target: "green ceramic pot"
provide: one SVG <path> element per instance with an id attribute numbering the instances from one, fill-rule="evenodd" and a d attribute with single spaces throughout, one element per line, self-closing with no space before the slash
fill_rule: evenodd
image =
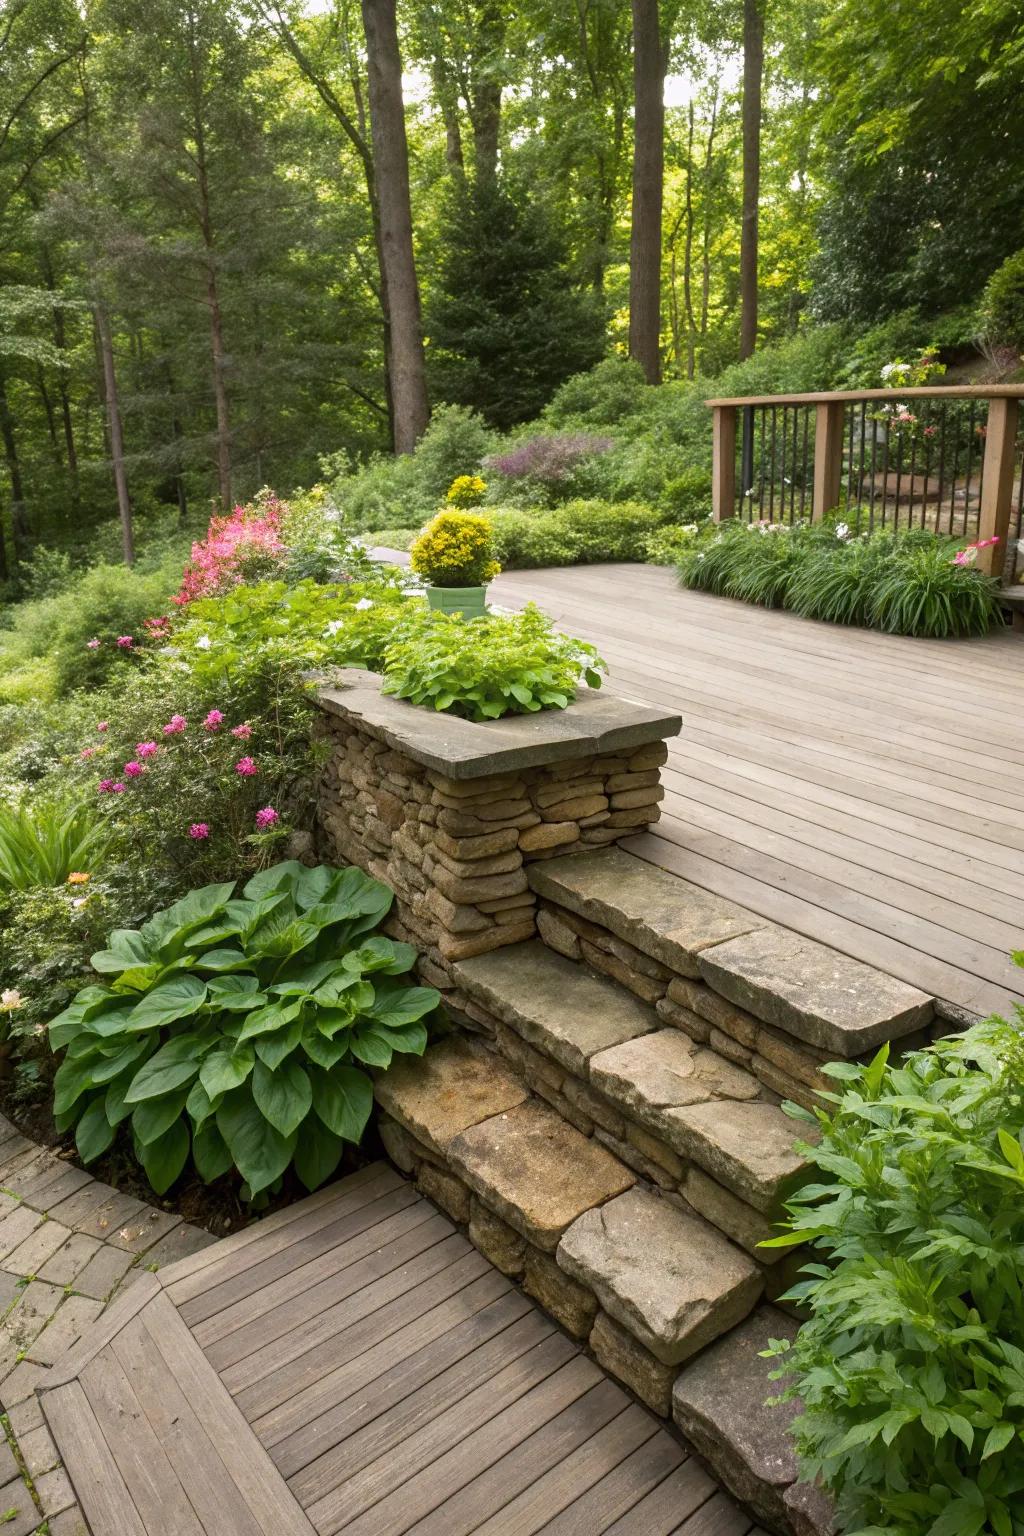
<path id="1" fill-rule="evenodd" d="M 486 586 L 464 587 L 440 587 L 428 586 L 426 590 L 428 604 L 431 609 L 449 614 L 460 613 L 466 618 L 470 619 L 483 616 L 486 612 Z"/>

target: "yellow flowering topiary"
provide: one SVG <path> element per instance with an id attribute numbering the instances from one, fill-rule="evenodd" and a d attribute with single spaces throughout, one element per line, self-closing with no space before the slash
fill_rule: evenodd
<path id="1" fill-rule="evenodd" d="M 489 520 L 484 515 L 458 511 L 441 511 L 427 524 L 410 550 L 412 570 L 433 586 L 441 588 L 475 587 L 483 585 L 499 573 L 500 567 L 492 556 L 492 528 Z"/>
<path id="2" fill-rule="evenodd" d="M 486 482 L 478 475 L 459 475 L 452 483 L 446 494 L 446 500 L 450 506 L 462 510 L 473 508 L 480 504 L 486 490 Z"/>

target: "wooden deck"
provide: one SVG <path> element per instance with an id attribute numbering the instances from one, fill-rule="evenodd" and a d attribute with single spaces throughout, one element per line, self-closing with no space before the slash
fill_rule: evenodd
<path id="1" fill-rule="evenodd" d="M 625 845 L 646 859 L 972 1012 L 1004 1011 L 1023 994 L 1022 973 L 1008 962 L 1009 951 L 1024 947 L 1024 635 L 1008 632 L 965 643 L 920 641 L 828 625 L 681 589 L 668 569 L 631 565 L 520 572 L 504 576 L 493 587 L 494 600 L 516 606 L 533 599 L 568 630 L 594 642 L 611 666 L 610 687 L 623 695 L 678 709 L 684 720 L 682 735 L 670 745 L 663 816 L 656 830 Z"/>
<path id="2" fill-rule="evenodd" d="M 670 1536 L 764 1536 L 669 1432 L 612 1381 L 390 1166 L 377 1164 L 135 1285 L 48 1380 L 42 1406 L 94 1536 L 401 1536 L 468 1536 L 472 1531 L 492 1536 Z"/>

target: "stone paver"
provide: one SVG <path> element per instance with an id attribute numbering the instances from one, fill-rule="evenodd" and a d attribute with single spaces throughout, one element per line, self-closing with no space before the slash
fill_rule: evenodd
<path id="1" fill-rule="evenodd" d="M 80 1509 L 76 1504 L 70 1509 L 59 1514 L 49 1522 L 49 1536 L 89 1536 L 88 1528 Z"/>
<path id="2" fill-rule="evenodd" d="M 430 1047 L 422 1058 L 396 1058 L 393 1068 L 379 1078 L 374 1088 L 377 1101 L 390 1115 L 435 1153 L 444 1154 L 450 1142 L 467 1128 L 525 1101 L 529 1090 L 494 1056 L 473 1048 L 463 1037 L 453 1035 Z"/>
<path id="3" fill-rule="evenodd" d="M 187 1257 L 218 1240 L 213 1234 L 193 1224 L 182 1222 L 142 1255 L 141 1263 L 144 1269 L 156 1270 Z"/>
<path id="4" fill-rule="evenodd" d="M 144 1254 L 181 1224 L 181 1217 L 169 1212 L 159 1211 L 151 1207 L 143 1206 L 130 1219 L 121 1221 L 116 1229 L 106 1234 L 106 1240 L 115 1247 L 123 1248 L 137 1254 Z"/>
<path id="5" fill-rule="evenodd" d="M 672 1142 L 673 1117 L 677 1108 L 719 1099 L 754 1101 L 762 1087 L 752 1075 L 711 1050 L 700 1046 L 676 1028 L 668 1028 L 597 1054 L 590 1062 L 590 1080 L 616 1104 L 659 1135 Z"/>
<path id="6" fill-rule="evenodd" d="M 79 1233 L 71 1235 L 56 1253 L 39 1270 L 40 1278 L 62 1285 L 71 1285 L 97 1252 L 102 1245 L 99 1239 Z"/>
<path id="7" fill-rule="evenodd" d="M 553 1253 L 566 1227 L 585 1211 L 625 1191 L 635 1183 L 632 1173 L 597 1142 L 584 1137 L 544 1103 L 533 1099 L 468 1129 L 449 1144 L 449 1161 L 486 1205 L 541 1249 Z"/>
<path id="8" fill-rule="evenodd" d="M 651 1009 L 613 983 L 597 977 L 554 951 L 537 939 L 463 961 L 456 968 L 457 980 L 474 999 L 533 1045 L 580 1077 L 586 1077 L 588 1061 L 597 1053 L 654 1030 L 661 1023 Z"/>
<path id="9" fill-rule="evenodd" d="M 539 894 L 608 930 L 681 975 L 698 977 L 697 956 L 705 949 L 764 926 L 765 920 L 730 902 L 617 848 L 594 853 L 572 854 L 530 866 L 530 885 Z"/>
<path id="10" fill-rule="evenodd" d="M 70 1295 L 65 1297 L 44 1330 L 35 1338 L 28 1353 L 30 1361 L 47 1367 L 54 1364 L 69 1349 L 74 1346 L 103 1310 L 103 1302 L 84 1296 Z"/>
<path id="11" fill-rule="evenodd" d="M 22 1205 L 0 1220 L 0 1260 L 4 1259 L 26 1240 L 42 1222 L 43 1218 L 38 1212 Z"/>
<path id="12" fill-rule="evenodd" d="M 788 929 L 767 927 L 715 947 L 700 956 L 700 973 L 715 989 L 744 1010 L 823 1050 L 847 1059 L 925 1027 L 934 1015 L 933 999 L 917 989 Z"/>
<path id="13" fill-rule="evenodd" d="M 41 1519 L 39 1510 L 26 1484 L 20 1477 L 0 1488 L 0 1528 L 5 1536 L 27 1536 L 38 1529 Z"/>
<path id="14" fill-rule="evenodd" d="M 675 1149 L 701 1165 L 714 1179 L 758 1210 L 774 1216 L 781 1201 L 806 1166 L 802 1157 L 794 1150 L 796 1142 L 816 1140 L 816 1128 L 791 1121 L 776 1105 L 721 1100 L 674 1110 L 671 1117 L 672 1133 L 668 1138 Z"/>
<path id="15" fill-rule="evenodd" d="M 625 1326 L 665 1365 L 678 1364 L 743 1319 L 758 1300 L 764 1281 L 755 1264 L 705 1223 L 686 1214 L 663 1198 L 636 1188 L 581 1216 L 563 1235 L 556 1256 L 561 1268 L 596 1294 L 605 1311 Z"/>

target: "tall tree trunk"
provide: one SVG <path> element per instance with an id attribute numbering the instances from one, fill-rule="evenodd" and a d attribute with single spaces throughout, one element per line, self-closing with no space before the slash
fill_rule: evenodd
<path id="1" fill-rule="evenodd" d="M 5 378 L 0 373 L 0 436 L 2 440 L 11 493 L 10 501 L 12 545 L 15 561 L 21 560 L 28 552 L 27 545 L 28 525 L 23 482 L 20 461 L 14 429 L 14 420 L 7 393 Z"/>
<path id="2" fill-rule="evenodd" d="M 758 312 L 758 214 L 759 210 L 763 59 L 763 25 L 762 0 L 744 0 L 743 25 L 743 92 L 742 115 L 743 169 L 740 265 L 740 359 L 748 358 L 756 348 Z"/>
<path id="3" fill-rule="evenodd" d="M 80 505 L 80 488 L 77 450 L 65 369 L 59 369 L 57 376 L 57 386 L 72 514 L 77 516 Z M 64 311 L 60 303 L 55 303 L 52 310 L 52 324 L 55 345 L 62 354 L 67 352 L 67 337 Z M 49 252 L 44 246 L 41 253 L 41 268 L 47 288 L 56 295 L 57 283 Z"/>
<path id="4" fill-rule="evenodd" d="M 123 436 L 118 394 L 115 364 L 109 320 L 102 306 L 97 305 L 95 311 L 96 325 L 103 366 L 104 392 L 106 402 L 110 448 L 121 525 L 123 557 L 126 566 L 133 566 L 135 557 L 132 512 L 125 469 Z"/>
<path id="5" fill-rule="evenodd" d="M 413 246 L 407 145 L 402 92 L 402 70 L 396 26 L 395 0 L 361 0 L 367 52 L 370 119 L 380 218 L 382 265 L 386 280 L 390 318 L 390 374 L 395 453 L 411 452 L 428 424 L 429 416 L 420 301 Z"/>
<path id="6" fill-rule="evenodd" d="M 471 99 L 469 103 L 474 145 L 474 174 L 478 185 L 493 184 L 497 174 L 502 96 L 502 71 L 500 66 L 504 48 L 506 23 L 504 6 L 496 0 L 487 0 L 481 8 L 478 25 L 479 56 L 476 62 Z"/>
<path id="7" fill-rule="evenodd" d="M 629 355 L 641 365 L 648 384 L 658 384 L 661 376 L 660 347 L 661 232 L 664 160 L 664 81 L 667 56 L 660 37 L 658 0 L 632 0 L 635 98 L 633 184 L 630 265 Z"/>
<path id="8" fill-rule="evenodd" d="M 693 154 L 695 127 L 695 108 L 691 97 L 688 107 L 688 132 L 686 170 L 684 276 L 684 297 L 687 331 L 687 379 L 693 379 L 695 375 L 695 321 L 692 292 L 692 276 L 694 233 L 695 226 L 693 202 Z"/>
<path id="9" fill-rule="evenodd" d="M 712 221 L 711 198 L 711 180 L 714 161 L 714 146 L 717 123 L 718 105 L 718 84 L 716 80 L 714 90 L 703 173 L 703 219 L 701 261 L 702 276 L 701 295 L 701 309 L 699 333 L 702 342 L 706 340 L 709 320 L 711 271 L 710 254 Z"/>

